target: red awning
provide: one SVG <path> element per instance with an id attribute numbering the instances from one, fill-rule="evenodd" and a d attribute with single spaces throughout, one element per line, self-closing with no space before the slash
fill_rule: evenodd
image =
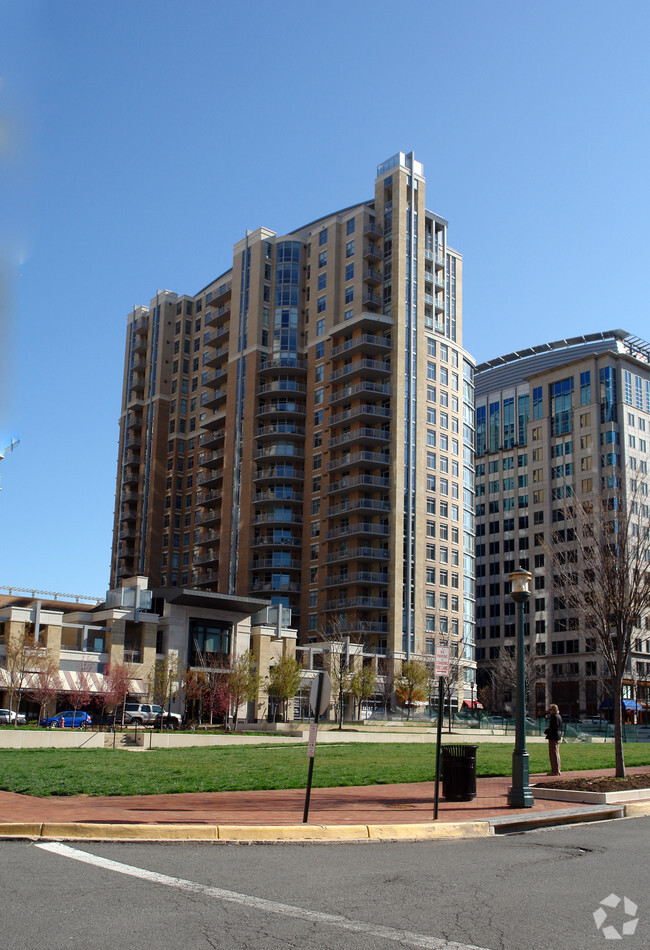
<path id="1" fill-rule="evenodd" d="M 480 701 L 476 700 L 465 700 L 462 706 L 471 709 L 484 709 L 483 705 Z"/>

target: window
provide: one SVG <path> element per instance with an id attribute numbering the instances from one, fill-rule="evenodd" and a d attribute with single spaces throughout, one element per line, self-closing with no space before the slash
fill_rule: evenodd
<path id="1" fill-rule="evenodd" d="M 346 264 L 345 273 L 345 280 L 348 281 L 354 279 L 354 263 Z"/>
<path id="2" fill-rule="evenodd" d="M 355 248 L 355 244 L 354 239 L 346 243 L 346 258 L 351 258 L 354 254 Z"/>
<path id="3" fill-rule="evenodd" d="M 327 251 L 321 251 L 318 256 L 318 264 L 319 268 L 326 266 L 327 262 Z"/>
<path id="4" fill-rule="evenodd" d="M 349 235 L 355 232 L 355 219 L 353 218 L 346 221 L 346 234 Z"/>
<path id="5" fill-rule="evenodd" d="M 323 335 L 325 331 L 325 318 L 318 318 L 316 325 L 316 335 L 319 336 Z"/>
<path id="6" fill-rule="evenodd" d="M 319 233 L 319 245 L 322 246 L 326 244 L 328 239 L 328 233 L 327 228 L 323 228 Z"/>
<path id="7" fill-rule="evenodd" d="M 354 299 L 354 290 L 352 286 L 350 286 L 345 288 L 345 304 L 352 303 Z"/>

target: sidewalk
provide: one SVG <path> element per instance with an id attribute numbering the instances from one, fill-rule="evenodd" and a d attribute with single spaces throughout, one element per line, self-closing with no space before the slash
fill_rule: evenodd
<path id="1" fill-rule="evenodd" d="M 650 801 L 610 805 L 577 805 L 573 802 L 537 800 L 532 808 L 520 809 L 508 807 L 507 792 L 511 782 L 507 777 L 477 778 L 477 797 L 469 802 L 446 802 L 440 793 L 438 820 L 433 822 L 434 782 L 337 788 L 312 788 L 308 824 L 303 823 L 305 790 L 170 794 L 148 796 L 36 798 L 0 791 L 0 837 L 94 838 L 156 840 L 287 840 L 395 838 L 413 839 L 458 836 L 481 836 L 543 826 L 650 814 Z M 562 773 L 564 778 L 614 774 L 613 769 Z M 530 786 L 547 779 L 546 775 L 530 776 Z M 650 766 L 627 770 L 631 773 L 650 773 Z"/>

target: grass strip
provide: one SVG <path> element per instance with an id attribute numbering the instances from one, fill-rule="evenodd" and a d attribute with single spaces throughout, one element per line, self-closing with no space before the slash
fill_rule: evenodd
<path id="1" fill-rule="evenodd" d="M 154 750 L 143 752 L 116 750 L 43 749 L 33 750 L 2 750 L 0 757 L 0 789 L 38 797 L 80 795 L 111 796 L 301 788 L 305 786 L 308 764 L 305 743 L 281 747 L 268 745 Z M 433 780 L 435 765 L 435 744 L 373 743 L 322 744 L 316 751 L 313 787 L 332 787 L 421 782 Z M 601 769 L 614 767 L 614 744 L 581 744 L 562 745 L 563 770 Z M 477 758 L 477 776 L 511 775 L 512 744 L 485 744 L 479 747 Z M 650 743 L 626 743 L 625 758 L 627 766 L 650 765 Z M 548 770 L 548 758 L 546 744 L 529 746 L 531 774 Z"/>

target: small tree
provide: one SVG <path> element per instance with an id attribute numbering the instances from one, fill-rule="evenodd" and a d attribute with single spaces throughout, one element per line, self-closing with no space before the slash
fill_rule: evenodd
<path id="1" fill-rule="evenodd" d="M 302 677 L 302 667 L 293 657 L 285 655 L 269 668 L 269 677 L 266 689 L 269 696 L 282 705 L 283 715 L 286 721 L 288 701 L 293 698 L 300 688 Z"/>
<path id="2" fill-rule="evenodd" d="M 81 665 L 77 673 L 77 682 L 75 687 L 67 693 L 71 706 L 75 712 L 79 709 L 89 705 L 91 698 L 91 686 L 90 679 L 91 665 L 88 660 L 84 660 Z"/>
<path id="3" fill-rule="evenodd" d="M 61 681 L 58 672 L 57 662 L 50 656 L 39 671 L 35 673 L 32 679 L 32 684 L 28 692 L 31 697 L 39 706 L 39 719 L 44 718 L 45 710 L 47 706 L 53 698 L 61 689 Z"/>
<path id="4" fill-rule="evenodd" d="M 591 648 L 605 661 L 613 702 L 616 777 L 625 778 L 622 712 L 622 685 L 635 640 L 647 639 L 650 610 L 650 532 L 647 503 L 647 485 L 631 480 L 632 490 L 627 494 L 623 476 L 612 476 L 603 481 L 603 494 L 593 502 L 572 497 L 563 510 L 562 535 L 557 531 L 553 537 L 553 545 L 545 547 L 550 555 L 553 572 L 553 591 L 556 611 L 572 612 L 571 622 L 584 624 L 586 638 L 591 641 Z"/>
<path id="5" fill-rule="evenodd" d="M 170 651 L 167 655 L 155 661 L 148 675 L 149 693 L 154 703 L 159 704 L 164 710 L 166 702 L 171 707 L 171 702 L 180 686 L 182 675 L 177 651 Z M 160 731 L 162 732 L 164 723 L 164 716 L 161 715 Z M 167 712 L 172 711 L 168 707 Z"/>
<path id="6" fill-rule="evenodd" d="M 501 647 L 498 658 L 491 661 L 490 667 L 492 690 L 498 696 L 502 706 L 505 701 L 504 697 L 507 693 L 510 697 L 516 695 L 517 679 L 517 663 L 515 646 L 513 643 L 512 650 Z M 535 683 L 543 674 L 543 662 L 531 649 L 531 645 L 526 643 L 524 653 L 525 681 L 525 694 L 527 707 L 532 702 Z"/>
<path id="7" fill-rule="evenodd" d="M 115 662 L 111 662 L 107 665 L 105 674 L 106 680 L 105 705 L 113 709 L 113 727 L 115 727 L 117 712 L 117 708 L 124 703 L 129 691 L 131 676 L 130 671 L 126 664 Z"/>
<path id="8" fill-rule="evenodd" d="M 250 649 L 236 659 L 226 675 L 233 717 L 233 729 L 237 729 L 238 712 L 240 705 L 245 701 L 254 701 L 257 697 L 261 681 L 253 656 Z"/>
<path id="9" fill-rule="evenodd" d="M 350 681 L 350 691 L 354 698 L 357 705 L 357 718 L 361 717 L 362 706 L 364 702 L 372 697 L 375 692 L 377 679 L 374 667 L 371 663 L 361 665 L 363 666 L 353 674 Z"/>
<path id="10" fill-rule="evenodd" d="M 426 701 L 427 695 L 427 688 L 429 676 L 426 665 L 422 661 L 415 659 L 402 661 L 401 673 L 395 679 L 395 690 L 398 701 L 407 708 L 407 720 L 410 719 L 410 714 L 413 703 Z"/>
<path id="11" fill-rule="evenodd" d="M 20 705 L 24 694 L 29 691 L 33 683 L 34 675 L 40 671 L 47 662 L 47 654 L 45 649 L 38 646 L 36 640 L 32 624 L 25 624 L 23 630 L 9 638 L 5 645 L 5 660 L 10 709 L 13 709 L 14 700 L 16 704 L 15 712 L 20 712 Z M 17 726 L 17 715 L 13 723 Z"/>

